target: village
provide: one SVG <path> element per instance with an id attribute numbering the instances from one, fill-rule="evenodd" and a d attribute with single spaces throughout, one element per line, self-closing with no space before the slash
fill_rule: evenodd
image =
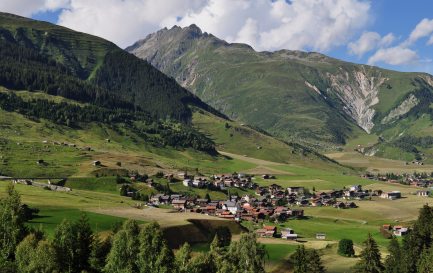
<path id="1" fill-rule="evenodd" d="M 209 177 L 201 176 L 188 176 L 185 172 L 176 176 L 181 178 L 183 186 L 189 188 L 212 188 L 227 191 L 228 200 L 213 200 L 209 198 L 200 198 L 179 194 L 167 194 L 159 193 L 150 197 L 148 205 L 153 206 L 169 205 L 179 212 L 190 212 L 199 213 L 240 222 L 245 221 L 261 224 L 263 228 L 255 229 L 256 234 L 260 237 L 276 237 L 289 240 L 298 240 L 299 237 L 294 230 L 286 227 L 278 231 L 276 226 L 267 223 L 282 223 L 290 219 L 304 219 L 304 207 L 331 207 L 337 209 L 355 209 L 359 206 L 354 201 L 370 200 L 375 197 L 391 200 L 401 199 L 402 195 L 400 191 L 364 190 L 361 185 L 351 185 L 337 190 L 312 192 L 302 186 L 291 186 L 286 188 L 274 183 L 267 186 L 261 186 L 253 181 L 255 176 L 242 173 L 224 174 L 217 174 Z M 396 226 L 387 230 L 395 236 L 401 236 L 407 233 L 408 228 Z M 236 188 L 248 190 L 252 193 L 240 196 L 236 194 L 230 194 L 230 190 Z M 326 237 L 325 233 L 317 233 L 315 238 L 323 241 Z M 265 174 L 260 177 L 264 180 L 271 180 L 275 177 Z M 173 179 L 173 175 L 164 175 L 168 180 Z"/>

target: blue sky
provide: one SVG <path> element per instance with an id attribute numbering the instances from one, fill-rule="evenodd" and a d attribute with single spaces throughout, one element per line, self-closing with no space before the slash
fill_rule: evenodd
<path id="1" fill-rule="evenodd" d="M 163 27 L 171 27 L 175 24 L 185 26 L 195 23 L 202 29 L 230 42 L 241 42 L 250 44 L 257 50 L 271 51 L 281 49 L 316 51 L 341 59 L 358 63 L 370 64 L 401 71 L 422 71 L 433 74 L 433 1 L 422 0 L 403 1 L 399 0 L 266 0 L 103 0 L 1 0 L 0 10 L 10 12 L 37 19 L 59 24 L 77 30 L 100 36 L 114 42 L 120 46 L 125 47 L 153 32 Z"/>

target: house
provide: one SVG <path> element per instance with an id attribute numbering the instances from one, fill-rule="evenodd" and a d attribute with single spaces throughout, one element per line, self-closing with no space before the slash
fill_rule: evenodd
<path id="1" fill-rule="evenodd" d="M 350 191 L 359 192 L 357 191 L 362 191 L 362 185 L 351 185 L 349 188 Z"/>
<path id="2" fill-rule="evenodd" d="M 417 196 L 426 197 L 428 197 L 430 194 L 430 192 L 426 190 L 421 190 L 423 191 L 417 191 Z"/>
<path id="3" fill-rule="evenodd" d="M 196 179 L 192 182 L 192 185 L 193 187 L 202 188 L 204 185 L 205 184 L 204 181 Z"/>
<path id="4" fill-rule="evenodd" d="M 237 202 L 229 201 L 225 201 L 223 205 L 223 209 L 230 211 L 230 212 L 234 215 L 241 209 L 239 204 Z"/>
<path id="5" fill-rule="evenodd" d="M 304 187 L 288 187 L 287 189 L 289 194 L 293 194 L 300 195 L 304 194 Z"/>
<path id="6" fill-rule="evenodd" d="M 173 208 L 178 209 L 185 209 L 187 201 L 184 199 L 175 199 L 174 201 L 173 199 L 171 205 L 172 203 Z"/>
<path id="7" fill-rule="evenodd" d="M 298 209 L 292 209 L 294 210 L 290 210 L 286 213 L 292 217 L 303 217 L 304 215 L 304 210 Z"/>
<path id="8" fill-rule="evenodd" d="M 183 181 L 183 185 L 187 187 L 188 187 L 192 186 L 192 182 L 191 179 L 184 179 Z"/>
<path id="9" fill-rule="evenodd" d="M 281 231 L 281 238 L 288 240 L 297 240 L 298 236 L 294 231 L 295 230 L 288 228 L 286 228 Z"/>
<path id="10" fill-rule="evenodd" d="M 401 192 L 399 191 L 393 191 L 389 192 L 383 192 L 380 197 L 383 198 L 393 200 L 401 198 Z"/>
<path id="11" fill-rule="evenodd" d="M 408 232 L 408 228 L 401 226 L 394 226 L 393 230 L 393 234 L 396 236 L 400 237 L 406 235 Z"/>
<path id="12" fill-rule="evenodd" d="M 325 240 L 326 238 L 326 234 L 324 233 L 316 233 L 316 239 L 321 240 Z"/>
<path id="13" fill-rule="evenodd" d="M 264 226 L 263 229 L 259 229 L 260 232 L 258 232 L 256 231 L 257 234 L 262 237 L 274 237 L 276 235 L 277 229 L 275 226 Z"/>

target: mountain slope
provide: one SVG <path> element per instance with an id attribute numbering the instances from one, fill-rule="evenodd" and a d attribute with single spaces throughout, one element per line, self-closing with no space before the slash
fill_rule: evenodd
<path id="1" fill-rule="evenodd" d="M 103 106 L 131 109 L 137 108 L 146 111 L 159 118 L 171 118 L 183 121 L 189 121 L 192 115 L 188 105 L 194 105 L 215 112 L 199 99 L 147 63 L 120 49 L 112 43 L 97 37 L 77 32 L 51 24 L 0 12 L 0 84 L 11 89 L 41 90 L 52 95 L 58 95 L 84 102 L 91 102 Z M 23 65 L 27 67 L 25 71 L 21 69 Z"/>
<path id="2" fill-rule="evenodd" d="M 247 45 L 241 44 L 230 44 L 207 33 L 203 33 L 196 25 L 184 28 L 176 27 L 161 30 L 125 49 L 143 59 L 147 60 L 160 70 L 175 78 L 181 84 L 195 93 L 203 100 L 230 117 L 260 127 L 275 135 L 288 139 L 296 139 L 325 148 L 344 144 L 350 139 L 365 134 L 381 134 L 390 129 L 395 127 L 406 118 L 429 112 L 429 105 L 432 101 L 433 77 L 423 73 L 402 73 L 364 65 L 359 65 L 341 61 L 316 53 L 284 50 L 273 52 L 257 52 Z"/>
<path id="3" fill-rule="evenodd" d="M 151 163 L 157 166 L 168 166 L 172 169 L 199 168 L 235 171 L 236 161 L 217 155 L 214 141 L 220 142 L 220 133 L 216 128 L 231 121 L 149 64 L 103 39 L 50 24 L 8 14 L 0 13 L 0 113 L 8 118 L 0 119 L 0 127 L 4 133 L 0 135 L 0 149 L 2 153 L 0 173 L 7 175 L 16 175 L 27 169 L 35 171 L 31 174 L 43 175 L 45 168 L 34 163 L 41 158 L 50 159 L 64 152 L 67 158 L 76 158 L 80 163 L 89 160 L 87 152 L 79 152 L 97 142 L 98 153 L 106 155 L 101 158 L 90 158 L 104 161 L 111 160 L 111 168 L 119 169 L 118 163 L 129 157 L 132 170 L 142 168 L 142 163 L 134 155 L 146 153 L 162 159 Z M 331 160 L 304 147 L 290 145 L 260 133 L 251 128 L 246 128 L 232 139 L 231 144 L 254 143 L 243 147 L 254 147 L 254 150 L 238 149 L 232 145 L 227 148 L 217 147 L 233 153 L 255 154 L 256 145 L 262 146 L 257 157 L 303 165 L 303 161 L 322 168 L 344 169 Z M 68 162 L 63 164 L 61 160 L 56 160 L 57 166 L 51 161 L 52 173 L 77 174 L 77 166 Z M 80 149 L 62 150 L 51 148 L 41 142 L 54 143 L 72 143 L 80 145 Z M 208 126 L 196 126 L 197 115 L 203 115 L 216 122 Z M 282 155 L 273 155 L 278 149 Z M 9 119 L 16 121 L 10 124 Z M 117 147 L 114 151 L 110 146 Z M 78 175 L 84 174 L 78 170 Z"/>

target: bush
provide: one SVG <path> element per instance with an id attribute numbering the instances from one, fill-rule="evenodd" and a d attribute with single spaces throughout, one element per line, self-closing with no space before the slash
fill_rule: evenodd
<path id="1" fill-rule="evenodd" d="M 351 257 L 355 255 L 355 252 L 353 246 L 353 241 L 350 239 L 343 239 L 339 241 L 338 250 L 338 254 L 343 255 L 341 256 Z"/>

